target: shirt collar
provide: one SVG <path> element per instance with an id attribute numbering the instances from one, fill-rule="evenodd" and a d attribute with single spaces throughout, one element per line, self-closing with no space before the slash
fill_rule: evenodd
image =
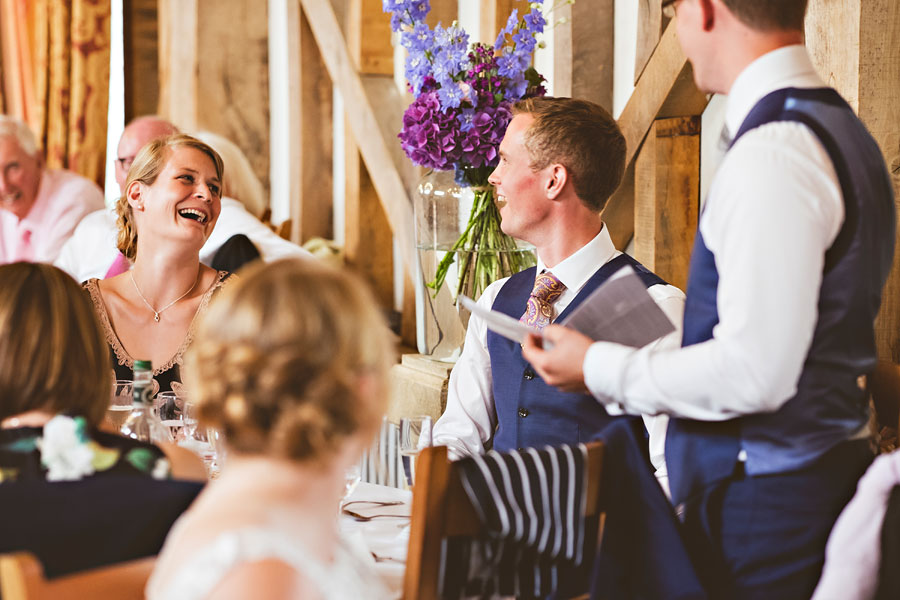
<path id="1" fill-rule="evenodd" d="M 49 209 L 49 204 L 48 200 L 49 194 L 45 193 L 48 187 L 51 187 L 48 170 L 44 169 L 41 175 L 34 203 L 29 211 L 24 218 L 20 220 L 18 226 L 20 231 L 24 230 L 28 230 L 33 232 L 44 224 L 53 221 L 46 216 Z"/>
<path id="2" fill-rule="evenodd" d="M 538 255 L 537 262 L 537 275 L 547 269 L 571 291 L 578 292 L 598 268 L 619 254 L 612 242 L 605 223 L 600 232 L 588 243 L 553 267 L 548 269 Z"/>
<path id="3" fill-rule="evenodd" d="M 758 58 L 743 70 L 733 84 L 729 94 L 725 121 L 731 136 L 736 135 L 745 119 L 754 106 L 764 97 L 774 91 L 789 87 L 807 88 L 824 87 L 824 83 L 816 73 L 806 49 L 804 45 L 790 45 L 770 52 Z"/>

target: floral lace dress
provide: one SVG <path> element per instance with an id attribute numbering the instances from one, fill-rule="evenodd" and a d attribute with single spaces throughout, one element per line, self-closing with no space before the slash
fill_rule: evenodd
<path id="1" fill-rule="evenodd" d="M 197 322 L 198 315 L 204 314 L 210 300 L 230 279 L 231 273 L 224 271 L 218 271 L 216 280 L 204 294 L 194 318 L 182 343 L 173 357 L 165 363 L 160 365 L 154 365 L 153 377 L 159 385 L 159 392 L 172 390 L 172 382 L 181 382 L 180 367 L 183 362 L 183 355 L 192 342 Z M 89 279 L 82 284 L 89 294 L 103 329 L 110 351 L 113 368 L 115 372 L 116 379 L 129 380 L 133 377 L 134 360 L 125 349 L 112 325 L 104 302 L 101 295 L 97 279 Z"/>
<path id="2" fill-rule="evenodd" d="M 171 478 L 170 463 L 161 450 L 154 445 L 89 428 L 84 418 L 58 415 L 41 427 L 24 427 L 0 430 L 0 484 L 12 482 L 41 480 L 56 481 L 72 481 L 106 474 L 146 476 L 161 479 Z"/>

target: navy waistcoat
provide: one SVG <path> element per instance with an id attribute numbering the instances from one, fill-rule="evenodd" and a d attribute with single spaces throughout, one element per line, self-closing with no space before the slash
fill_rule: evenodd
<path id="1" fill-rule="evenodd" d="M 749 113 L 735 139 L 762 124 L 780 121 L 800 122 L 810 128 L 826 149 L 839 178 L 845 210 L 845 220 L 832 246 L 827 250 L 817 308 L 818 318 L 810 347 L 798 381 L 796 393 L 775 412 L 754 414 L 723 422 L 703 422 L 684 419 L 671 419 L 665 449 L 674 503 L 683 502 L 709 485 L 732 475 L 742 449 L 746 454 L 745 470 L 750 476 L 787 472 L 808 466 L 824 453 L 862 428 L 867 420 L 867 401 L 857 382 L 859 376 L 872 370 L 877 360 L 873 323 L 880 305 L 882 289 L 893 259 L 896 217 L 891 183 L 880 149 L 849 106 L 833 89 L 787 89 L 768 94 Z M 698 230 L 691 260 L 684 319 L 683 347 L 709 340 L 718 321 L 716 300 L 718 276 L 715 259 Z"/>
<path id="2" fill-rule="evenodd" d="M 493 395 L 498 422 L 498 429 L 494 437 L 493 448 L 499 451 L 507 451 L 525 447 L 542 447 L 546 445 L 572 444 L 589 441 L 612 419 L 600 403 L 589 394 L 567 393 L 546 384 L 523 357 L 519 344 L 489 330 L 487 334 L 487 345 L 491 362 Z M 504 284 L 493 304 L 493 309 L 518 319 L 524 312 L 536 278 L 536 266 L 514 275 Z M 631 265 L 647 287 L 666 283 L 628 255 L 622 254 L 600 267 L 558 318 L 563 319 L 599 286 L 621 267 Z"/>

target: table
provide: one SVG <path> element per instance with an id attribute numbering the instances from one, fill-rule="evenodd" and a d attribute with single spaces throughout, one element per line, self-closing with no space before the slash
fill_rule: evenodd
<path id="1" fill-rule="evenodd" d="M 382 515 L 367 521 L 362 521 L 342 512 L 340 519 L 340 531 L 345 540 L 373 562 L 375 570 L 396 598 L 401 596 L 409 533 L 409 527 L 412 496 L 410 491 L 364 482 L 360 482 L 348 498 L 346 503 L 347 509 L 364 516 Z M 391 506 L 382 506 L 375 502 L 399 502 L 402 504 Z"/>

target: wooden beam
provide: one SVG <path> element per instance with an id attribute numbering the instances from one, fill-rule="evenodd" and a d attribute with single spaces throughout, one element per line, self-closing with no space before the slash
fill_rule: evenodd
<path id="1" fill-rule="evenodd" d="M 614 19 L 614 0 L 593 0 L 589 2 L 577 2 L 571 5 L 562 4 L 552 12 L 554 19 L 564 20 L 554 30 L 554 93 L 558 96 L 568 96 L 593 101 L 611 112 L 613 91 Z"/>
<path id="2" fill-rule="evenodd" d="M 361 7 L 361 30 L 359 71 L 363 74 L 393 76 L 393 68 L 394 52 L 390 42 L 391 38 L 390 15 L 382 10 L 382 0 L 363 0 Z"/>
<path id="3" fill-rule="evenodd" d="M 160 84 L 158 113 L 186 131 L 197 130 L 197 52 L 198 0 L 159 0 L 159 77 Z"/>
<path id="4" fill-rule="evenodd" d="M 608 230 L 615 247 L 623 250 L 627 247 L 634 235 L 635 227 L 635 165 L 633 161 L 627 167 L 621 184 L 608 201 L 602 213 L 602 219 Z"/>
<path id="5" fill-rule="evenodd" d="M 352 139 L 348 139 L 345 145 L 346 153 L 345 235 L 344 252 L 346 263 L 359 273 L 369 284 L 381 306 L 387 309 L 392 309 L 394 304 L 393 289 L 393 266 L 391 229 L 374 188 L 372 180 L 355 144 Z"/>
<path id="6" fill-rule="evenodd" d="M 634 257 L 669 283 L 681 289 L 686 287 L 690 258 L 699 212 L 700 158 L 700 116 L 663 119 L 654 122 L 635 161 L 634 237 L 635 241 Z"/>
<path id="7" fill-rule="evenodd" d="M 159 101 L 159 48 L 158 35 L 159 29 L 158 0 L 125 0 L 123 4 L 125 107 L 124 119 L 126 123 L 138 116 L 156 113 Z"/>
<path id="8" fill-rule="evenodd" d="M 368 171 L 361 157 L 357 141 L 351 131 L 352 127 L 346 125 L 344 142 L 345 156 L 345 195 L 344 199 L 345 221 L 344 242 L 346 262 L 368 281 L 382 307 L 388 310 L 393 309 L 393 247 L 391 230 Z M 386 56 L 392 72 L 393 50 L 390 45 L 389 16 L 381 11 L 381 2 L 377 0 L 350 0 L 343 29 L 350 55 L 359 72 L 364 72 L 366 67 L 377 69 Z M 381 30 L 376 24 L 376 36 L 369 29 L 377 15 L 386 20 L 387 29 Z M 370 77 L 392 83 L 391 79 L 376 75 Z M 348 107 L 345 102 L 345 114 Z"/>
<path id="9" fill-rule="evenodd" d="M 638 24 L 634 81 L 638 81 L 660 38 L 662 30 L 662 12 L 661 3 L 657 0 L 638 0 Z"/>
<path id="10" fill-rule="evenodd" d="M 432 0 L 431 5 L 431 9 L 426 18 L 426 23 L 433 28 L 440 22 L 444 27 L 449 27 L 453 22 L 458 20 L 459 11 L 458 4 L 458 0 Z M 481 2 L 487 2 L 491 0 L 478 0 Z"/>
<path id="11" fill-rule="evenodd" d="M 481 0 L 480 9 L 480 23 L 478 41 L 493 46 L 499 32 L 505 25 L 513 9 L 518 9 L 520 18 L 523 14 L 523 11 L 529 11 L 528 3 L 523 0 Z"/>
<path id="12" fill-rule="evenodd" d="M 392 146 L 398 144 L 395 135 L 388 139 L 382 135 L 374 106 L 384 100 L 380 98 L 374 100 L 368 96 L 363 81 L 355 67 L 333 8 L 327 0 L 300 0 L 331 78 L 340 91 L 347 109 L 348 121 L 365 163 L 400 248 L 406 271 L 414 277 L 415 263 L 412 208 L 408 192 L 400 173 L 400 169 L 392 158 Z"/>
<path id="13" fill-rule="evenodd" d="M 297 3 L 291 2 L 291 12 L 297 12 L 299 34 L 294 41 L 288 41 L 298 45 L 299 56 L 296 65 L 299 71 L 297 86 L 291 86 L 291 97 L 299 98 L 297 132 L 292 132 L 291 141 L 299 139 L 299 172 L 294 180 L 299 180 L 299 194 L 292 198 L 291 214 L 296 225 L 292 231 L 292 241 L 301 244 L 314 237 L 333 238 L 333 129 L 333 86 L 314 38 L 308 21 Z"/>
<path id="14" fill-rule="evenodd" d="M 675 20 L 671 20 L 666 28 L 618 121 L 626 141 L 626 164 L 630 165 L 637 153 L 643 140 L 656 118 L 662 115 L 668 117 L 701 115 L 708 101 L 708 97 L 697 90 L 693 80 L 691 67 L 681 49 L 676 36 Z M 634 230 L 634 217 L 629 205 L 634 199 L 627 194 L 618 192 L 609 201 L 603 213 L 603 219 L 620 240 L 631 240 Z"/>

